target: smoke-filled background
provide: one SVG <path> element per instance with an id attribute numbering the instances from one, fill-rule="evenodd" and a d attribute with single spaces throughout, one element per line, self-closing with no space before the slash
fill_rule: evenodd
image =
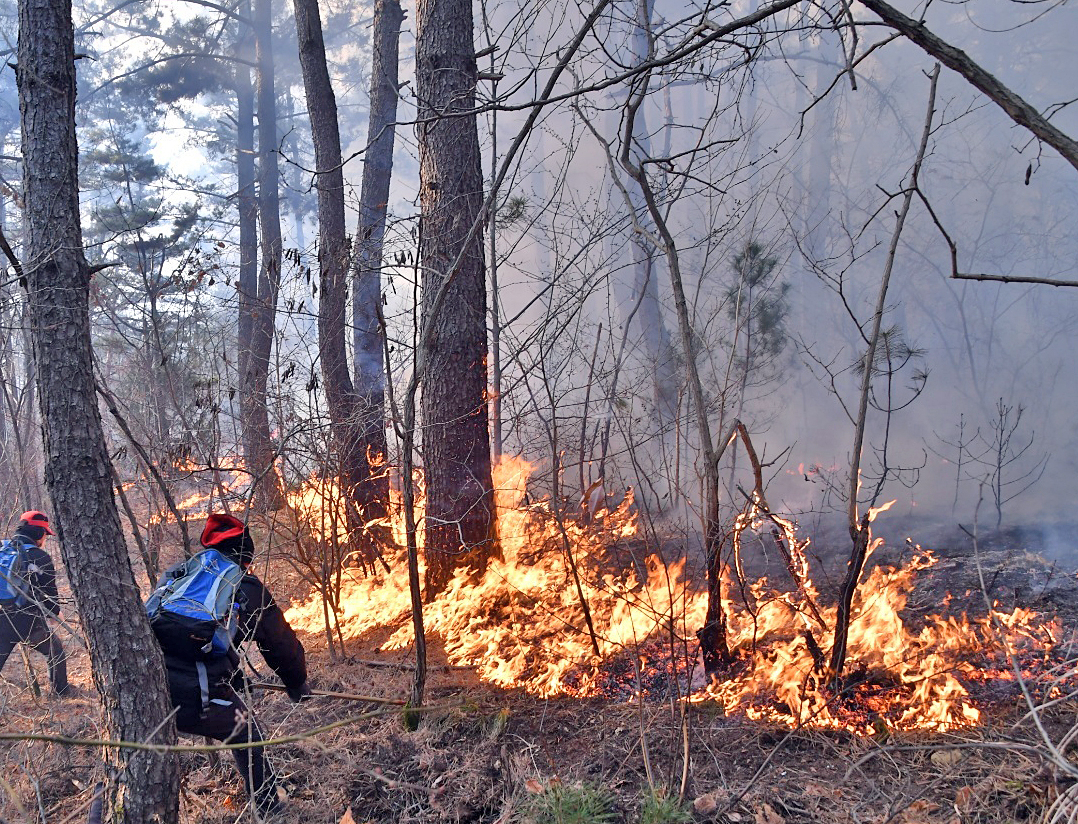
<path id="1" fill-rule="evenodd" d="M 481 3 L 475 7 L 484 176 L 500 180 L 495 214 L 485 228 L 493 450 L 536 463 L 535 494 L 556 492 L 574 505 L 587 490 L 619 500 L 629 486 L 659 530 L 693 533 L 700 523 L 701 441 L 689 367 L 696 366 L 714 439 L 736 419 L 746 423 L 764 464 L 771 506 L 816 527 L 844 518 L 864 356 L 884 273 L 890 271 L 862 458 L 862 495 L 898 501 L 888 517 L 909 532 L 953 523 L 1050 527 L 1069 521 L 1076 456 L 1074 353 L 1078 298 L 1073 287 L 952 279 L 952 258 L 962 274 L 1074 281 L 1077 172 L 955 73 L 942 69 L 920 177 L 900 236 L 894 233 L 926 122 L 932 60 L 865 11 L 798 4 L 694 50 L 711 29 L 756 11 L 752 3 L 713 5 L 642 0 L 611 3 L 561 67 L 587 10 L 561 3 Z M 164 458 L 209 463 L 238 452 L 233 344 L 236 308 L 236 132 L 231 85 L 236 19 L 198 4 L 77 5 L 84 230 L 96 272 L 92 293 L 102 374 L 125 405 L 127 423 Z M 272 375 L 271 421 L 287 476 L 313 472 L 324 408 L 315 329 L 318 304 L 314 161 L 290 9 L 276 8 L 274 48 L 285 264 Z M 977 0 L 928 8 L 925 23 L 1073 135 L 1073 18 L 1062 5 Z M 408 8 L 401 41 L 400 99 L 383 287 L 391 386 L 403 386 L 412 368 L 418 313 L 418 174 L 413 56 L 415 9 Z M 370 73 L 370 6 L 330 2 L 321 5 L 353 207 L 363 169 Z M 20 333 L 21 294 L 11 281 L 6 287 L 4 454 L 8 484 L 34 498 L 32 371 Z M 11 69 L 2 73 L 2 226 L 16 248 L 19 238 L 18 110 Z M 740 509 L 747 462 L 733 447 L 721 461 L 725 503 Z M 671 288 L 676 265 L 686 294 L 681 316 Z M 7 41 L 16 38 L 13 6 L 4 3 Z M 117 438 L 117 462 L 136 461 Z M 651 191 L 647 197 L 630 169 L 640 169 Z"/>

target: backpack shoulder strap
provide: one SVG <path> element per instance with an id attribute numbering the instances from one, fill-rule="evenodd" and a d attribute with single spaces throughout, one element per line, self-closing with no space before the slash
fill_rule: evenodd
<path id="1" fill-rule="evenodd" d="M 28 547 L 16 537 L 12 538 L 5 538 L 0 544 L 0 551 L 7 552 L 13 551 L 17 554 L 21 562 L 26 563 L 28 556 Z"/>

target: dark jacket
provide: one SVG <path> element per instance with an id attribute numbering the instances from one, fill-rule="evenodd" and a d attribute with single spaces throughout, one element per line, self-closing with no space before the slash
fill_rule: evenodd
<path id="1" fill-rule="evenodd" d="M 241 651 L 248 640 L 253 639 L 268 664 L 290 690 L 297 690 L 306 682 L 307 676 L 304 648 L 268 590 L 256 576 L 248 574 L 243 577 L 237 592 L 238 626 L 234 647 Z M 168 654 L 170 650 L 164 650 L 174 704 L 192 703 L 202 699 L 196 662 Z M 228 682 L 241 663 L 238 656 L 218 656 L 204 662 L 210 686 Z M 176 566 L 163 574 L 158 586 L 166 583 Z"/>
<path id="2" fill-rule="evenodd" d="M 31 603 L 19 608 L 15 612 L 38 616 L 43 616 L 42 608 L 54 615 L 60 615 L 60 604 L 56 581 L 56 572 L 51 556 L 35 542 L 24 536 L 17 534 L 10 539 L 18 542 L 22 545 L 26 559 L 26 575 Z"/>

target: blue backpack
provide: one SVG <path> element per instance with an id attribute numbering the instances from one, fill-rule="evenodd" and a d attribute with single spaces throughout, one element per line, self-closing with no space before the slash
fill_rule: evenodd
<path id="1" fill-rule="evenodd" d="M 153 592 L 146 602 L 146 610 L 152 626 L 165 653 L 190 660 L 202 660 L 228 654 L 238 628 L 237 590 L 245 573 L 241 567 L 217 550 L 207 549 L 193 556 L 173 570 L 166 581 Z"/>
<path id="2" fill-rule="evenodd" d="M 29 595 L 31 587 L 27 578 L 28 559 L 26 549 L 19 540 L 4 539 L 0 544 L 0 608 L 22 608 L 30 603 Z"/>

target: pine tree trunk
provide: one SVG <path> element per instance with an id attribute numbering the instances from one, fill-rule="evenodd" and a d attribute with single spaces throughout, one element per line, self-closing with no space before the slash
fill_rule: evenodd
<path id="1" fill-rule="evenodd" d="M 247 453 L 247 462 L 255 483 L 254 502 L 259 510 L 275 510 L 283 507 L 283 495 L 275 466 L 275 457 L 268 412 L 268 385 L 282 257 L 280 213 L 278 149 L 271 20 L 272 0 L 254 0 L 254 34 L 257 66 L 258 182 L 258 212 L 261 235 L 261 264 L 252 322 L 250 354 L 242 379 L 243 387 L 241 406 Z"/>
<path id="2" fill-rule="evenodd" d="M 258 268 L 257 207 L 255 187 L 254 140 L 254 94 L 250 68 L 246 63 L 236 62 L 235 67 L 235 85 L 237 101 L 236 161 L 239 246 L 239 272 L 237 293 L 239 308 L 237 334 L 237 371 L 242 385 L 249 368 L 257 292 Z M 249 27 L 240 24 L 236 46 L 236 57 L 246 61 L 253 61 L 253 39 Z M 250 456 L 252 447 L 244 428 L 243 455 Z M 241 7 L 241 14 L 247 18 L 251 16 L 250 0 L 245 0 Z M 240 398 L 241 411 L 244 404 L 242 391 Z"/>
<path id="3" fill-rule="evenodd" d="M 372 477 L 372 460 L 376 462 L 375 471 L 385 481 L 379 465 L 386 452 L 382 409 L 371 410 L 353 386 L 347 362 L 345 321 L 350 247 L 346 236 L 343 170 L 337 106 L 328 71 L 317 0 L 294 0 L 298 47 L 316 158 L 318 203 L 320 284 L 319 313 L 319 351 L 334 441 L 339 454 L 343 486 L 353 505 L 348 509 L 349 532 L 358 540 L 360 557 L 370 565 L 376 556 L 379 530 L 361 529 L 363 525 L 385 517 L 388 511 L 388 481 L 378 484 Z M 379 442 L 367 438 L 368 417 L 374 417 L 372 429 L 381 437 Z M 376 316 L 374 304 L 363 307 L 365 312 Z M 379 28 L 376 10 L 376 37 Z"/>
<path id="4" fill-rule="evenodd" d="M 240 382 L 244 382 L 250 360 L 254 326 L 254 304 L 259 292 L 259 204 L 254 199 L 254 87 L 251 83 L 251 68 L 245 63 L 236 63 L 236 202 L 239 224 L 239 282 L 236 290 L 239 303 L 239 318 L 236 333 L 237 368 Z M 252 35 L 249 27 L 240 24 L 236 39 L 236 57 L 245 60 L 254 60 Z M 239 12 L 250 19 L 251 13 L 251 0 L 245 0 Z M 249 455 L 251 447 L 244 429 L 244 456 Z M 240 394 L 240 410 L 244 405 L 243 394 Z"/>
<path id="5" fill-rule="evenodd" d="M 95 684 L 103 699 L 108 738 L 121 741 L 171 743 L 176 739 L 172 723 L 164 723 L 171 711 L 162 656 L 143 612 L 112 491 L 112 473 L 96 399 L 88 305 L 90 275 L 82 247 L 78 197 L 74 51 L 70 0 L 23 0 L 19 3 L 18 84 L 23 133 L 25 215 L 28 228 L 25 259 L 32 340 L 37 369 L 46 459 L 46 480 L 53 504 L 63 557 L 89 645 Z M 110 748 L 105 755 L 109 781 L 109 804 L 115 822 L 177 822 L 178 778 L 174 756 L 146 751 Z"/>
<path id="6" fill-rule="evenodd" d="M 394 123 L 397 117 L 399 36 L 404 14 L 398 0 L 375 0 L 369 123 L 361 187 L 356 256 L 353 274 L 353 308 L 356 390 L 360 409 L 363 444 L 372 456 L 386 456 L 388 448 L 385 429 L 385 392 L 386 370 L 383 351 L 384 332 L 378 313 L 381 302 L 381 271 L 395 139 Z M 382 471 L 369 474 L 361 498 L 368 502 L 370 518 L 384 517 L 388 510 L 389 485 L 387 472 Z"/>
<path id="7" fill-rule="evenodd" d="M 486 296 L 482 232 L 468 233 L 481 218 L 483 191 L 476 118 L 473 111 L 477 71 L 474 53 L 472 7 L 469 0 L 418 0 L 416 56 L 422 221 L 421 238 L 424 349 L 420 357 L 424 366 L 422 402 L 423 450 L 426 486 L 426 584 L 428 595 L 443 588 L 458 568 L 467 567 L 481 574 L 497 547 L 486 394 Z M 435 305 L 444 288 L 444 303 Z"/>

